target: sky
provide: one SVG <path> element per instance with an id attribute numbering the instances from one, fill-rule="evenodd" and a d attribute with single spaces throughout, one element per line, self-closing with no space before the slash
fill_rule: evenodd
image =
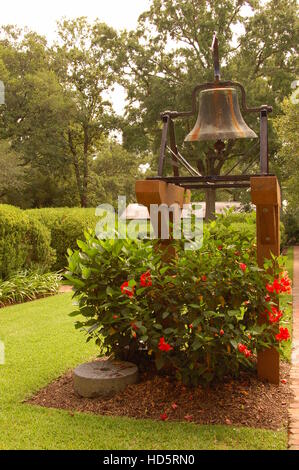
<path id="1" fill-rule="evenodd" d="M 116 29 L 135 29 L 139 15 L 149 7 L 150 0 L 52 0 L 48 1 L 36 0 L 9 0 L 5 2 L 2 0 L 1 5 L 1 9 L 0 24 L 14 24 L 22 27 L 26 26 L 42 35 L 46 36 L 50 43 L 54 41 L 56 37 L 56 21 L 63 17 L 72 18 L 82 16 L 86 16 L 91 20 L 98 18 Z M 121 87 L 116 86 L 114 91 L 109 94 L 112 100 L 115 111 L 120 114 L 123 114 L 125 103 L 125 92 Z"/>
<path id="2" fill-rule="evenodd" d="M 28 26 L 39 33 L 44 35 L 52 42 L 55 36 L 56 21 L 64 16 L 69 18 L 81 16 L 86 16 L 91 20 L 98 18 L 117 29 L 132 29 L 136 26 L 139 15 L 146 10 L 150 3 L 150 0 L 52 0 L 48 1 L 34 0 L 9 0 L 5 2 L 1 1 L 1 13 L 0 20 L 1 24 L 16 24 L 22 26 Z"/>
<path id="3" fill-rule="evenodd" d="M 1 8 L 0 25 L 10 24 L 17 25 L 22 27 L 26 26 L 42 35 L 46 36 L 51 44 L 56 38 L 56 21 L 64 17 L 73 18 L 81 16 L 87 16 L 91 21 L 98 18 L 116 29 L 135 29 L 139 15 L 149 7 L 151 0 L 52 0 L 48 1 L 36 0 L 13 0 L 1 1 Z M 124 114 L 125 100 L 126 96 L 123 87 L 116 85 L 114 91 L 107 94 L 111 99 L 115 110 L 118 114 Z M 244 14 L 248 14 L 247 8 Z"/>

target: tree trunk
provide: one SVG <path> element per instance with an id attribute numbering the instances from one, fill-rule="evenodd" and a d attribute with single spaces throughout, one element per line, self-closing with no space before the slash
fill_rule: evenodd
<path id="1" fill-rule="evenodd" d="M 206 192 L 206 208 L 205 221 L 215 220 L 216 202 L 216 190 L 214 189 L 207 189 Z"/>
<path id="2" fill-rule="evenodd" d="M 69 147 L 73 158 L 73 162 L 75 173 L 76 180 L 78 192 L 79 193 L 80 201 L 81 206 L 84 207 L 82 204 L 84 203 L 83 196 L 83 194 L 81 182 L 80 171 L 78 157 L 73 143 L 72 136 L 70 130 L 68 132 L 68 137 Z"/>
<path id="3" fill-rule="evenodd" d="M 84 143 L 83 164 L 83 188 L 81 202 L 81 206 L 83 207 L 87 207 L 88 201 L 88 178 L 89 174 L 88 161 L 89 138 L 88 131 L 88 127 L 84 127 Z"/>

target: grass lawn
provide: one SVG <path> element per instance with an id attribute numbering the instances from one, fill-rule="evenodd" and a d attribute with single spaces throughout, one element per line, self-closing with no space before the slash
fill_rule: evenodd
<path id="1" fill-rule="evenodd" d="M 0 449 L 170 449 L 285 449 L 287 444 L 287 434 L 283 431 L 278 432 L 229 426 L 200 426 L 189 423 L 158 422 L 147 420 L 136 420 L 127 418 L 103 417 L 81 413 L 71 413 L 62 410 L 48 409 L 22 403 L 22 401 L 68 369 L 94 355 L 96 351 L 92 343 L 85 344 L 84 335 L 73 328 L 73 319 L 66 315 L 73 310 L 70 293 L 6 308 L 0 310 L 0 338 L 5 344 L 6 363 L 0 367 Z"/>
<path id="2" fill-rule="evenodd" d="M 281 295 L 280 306 L 284 311 L 284 315 L 282 321 L 280 321 L 280 325 L 288 328 L 291 335 L 292 331 L 292 304 L 291 306 L 292 299 L 292 295 Z M 289 247 L 287 252 L 285 268 L 288 272 L 290 278 L 293 279 L 293 247 Z M 291 350 L 292 346 L 291 341 L 286 341 L 288 342 L 283 342 L 282 346 L 283 350 L 283 357 L 289 361 L 290 361 L 291 357 Z"/>

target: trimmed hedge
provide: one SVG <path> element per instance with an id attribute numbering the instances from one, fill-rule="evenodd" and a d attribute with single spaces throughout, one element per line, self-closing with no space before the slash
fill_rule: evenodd
<path id="1" fill-rule="evenodd" d="M 38 221 L 51 232 L 51 245 L 56 253 L 56 261 L 52 266 L 53 270 L 65 269 L 67 262 L 67 249 L 70 248 L 74 251 L 77 247 L 77 240 L 84 240 L 84 232 L 90 229 L 94 230 L 99 219 L 95 215 L 95 208 L 42 208 L 40 209 L 30 209 L 25 211 L 29 216 L 34 218 Z M 249 241 L 254 240 L 256 232 L 255 219 L 256 217 L 255 212 L 245 213 L 236 212 L 232 210 L 228 210 L 224 215 L 218 215 L 218 219 L 221 220 L 221 225 L 210 223 L 206 226 L 212 233 L 216 232 L 220 238 L 229 233 L 234 234 L 236 238 L 240 238 Z M 284 226 L 281 226 L 282 246 L 285 242 Z"/>
<path id="2" fill-rule="evenodd" d="M 35 269 L 46 270 L 50 268 L 55 261 L 55 253 L 51 246 L 51 238 L 48 229 L 37 220 L 18 208 L 13 206 L 0 204 L 0 279 L 6 279 L 16 272 L 25 269 Z"/>
<path id="3" fill-rule="evenodd" d="M 52 269 L 57 270 L 66 268 L 67 263 L 67 248 L 76 249 L 77 245 L 77 240 L 84 238 L 84 233 L 88 228 L 95 229 L 97 220 L 94 208 L 42 208 L 40 209 L 30 209 L 25 212 L 47 227 L 51 234 L 51 246 L 56 252 L 56 262 L 52 265 Z"/>
<path id="4" fill-rule="evenodd" d="M 229 233 L 230 238 L 232 234 L 238 239 L 250 241 L 255 240 L 256 236 L 256 211 L 246 212 L 237 212 L 232 209 L 228 209 L 225 213 L 217 215 L 217 219 L 218 223 L 214 222 L 210 222 L 208 226 L 210 231 L 214 234 L 217 233 L 218 238 L 225 238 L 225 235 Z M 285 246 L 287 242 L 287 236 L 285 227 L 283 222 L 281 220 L 280 227 L 281 249 Z"/>

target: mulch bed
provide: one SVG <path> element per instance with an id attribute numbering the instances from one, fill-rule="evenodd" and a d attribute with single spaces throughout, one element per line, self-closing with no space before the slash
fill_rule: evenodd
<path id="1" fill-rule="evenodd" d="M 289 376 L 290 364 L 281 362 L 281 382 L 279 386 L 259 381 L 254 374 L 242 373 L 238 380 L 227 380 L 221 383 L 211 385 L 209 388 L 199 387 L 190 389 L 176 382 L 170 377 L 157 376 L 151 372 L 140 374 L 140 380 L 138 384 L 128 386 L 126 390 L 110 398 L 97 398 L 89 399 L 80 397 L 73 391 L 72 374 L 71 370 L 48 385 L 26 402 L 45 407 L 69 410 L 71 414 L 76 411 L 113 416 L 125 416 L 135 418 L 147 418 L 159 420 L 165 412 L 169 421 L 187 421 L 202 424 L 222 424 L 270 429 L 275 430 L 287 428 L 289 402 L 292 396 L 289 386 Z"/>

